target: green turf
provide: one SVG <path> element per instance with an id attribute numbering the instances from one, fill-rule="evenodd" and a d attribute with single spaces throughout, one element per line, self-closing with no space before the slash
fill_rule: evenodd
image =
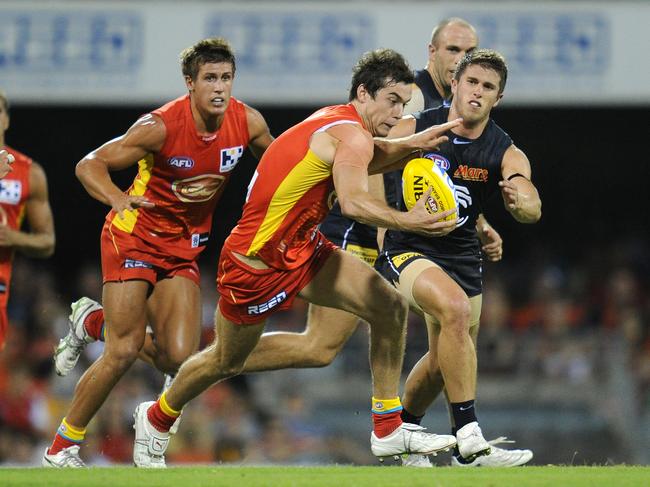
<path id="1" fill-rule="evenodd" d="M 650 487 L 650 467 L 631 467 L 619 466 L 597 467 L 576 467 L 554 466 L 501 469 L 480 468 L 476 469 L 441 468 L 425 469 L 407 469 L 396 467 L 356 467 L 334 466 L 330 467 L 182 467 L 163 470 L 140 470 L 128 467 L 94 468 L 75 470 L 58 470 L 34 468 L 0 468 L 0 483 L 3 487 L 16 486 L 41 486 L 90 487 L 99 486 L 122 487 L 167 487 L 225 486 L 232 487 L 269 486 L 321 486 L 325 487 L 364 486 L 381 487 L 421 486 L 436 487 L 440 486 L 471 487 L 583 486 L 588 487 L 608 486 L 623 487 Z"/>

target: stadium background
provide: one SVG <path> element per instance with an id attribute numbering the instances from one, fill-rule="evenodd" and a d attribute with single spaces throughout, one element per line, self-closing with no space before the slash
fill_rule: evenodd
<path id="1" fill-rule="evenodd" d="M 430 28 L 441 18 L 458 14 L 477 25 L 483 46 L 502 50 L 510 62 L 511 74 L 505 97 L 493 117 L 528 154 L 543 202 L 543 219 L 535 226 L 516 225 L 496 199 L 485 213 L 506 241 L 504 262 L 485 265 L 484 313 L 479 344 L 479 412 L 487 437 L 507 435 L 535 453 L 534 463 L 650 463 L 650 199 L 646 190 L 650 171 L 642 145 L 647 137 L 650 79 L 647 52 L 650 11 L 646 2 L 536 2 L 520 6 L 505 2 L 410 2 L 397 7 L 382 2 L 242 2 L 190 2 L 181 9 L 172 2 L 1 2 L 0 6 L 0 85 L 12 102 L 12 124 L 6 142 L 42 162 L 48 176 L 57 232 L 57 251 L 47 262 L 17 258 L 10 307 L 13 337 L 0 359 L 0 463 L 36 464 L 60 419 L 79 375 L 56 379 L 50 364 L 51 347 L 65 330 L 69 302 L 81 295 L 101 297 L 98 235 L 107 209 L 87 196 L 73 174 L 74 164 L 88 151 L 125 130 L 141 114 L 184 92 L 176 58 L 180 49 L 206 35 L 222 33 L 232 41 L 239 58 L 234 94 L 262 111 L 276 136 L 323 104 L 345 100 L 350 67 L 362 51 L 382 45 L 405 52 L 415 68 L 424 65 Z M 369 382 L 366 333 L 361 328 L 333 365 L 325 369 L 266 373 L 237 379 L 212 389 L 191 405 L 169 455 L 170 462 L 309 463 L 373 463 L 367 447 Z M 136 403 L 157 393 L 163 378 L 140 363 L 117 387 L 91 427 L 82 455 L 95 464 L 129 462 L 132 437 L 130 416 Z M 202 258 L 205 341 L 210 339 L 215 293 L 213 281 L 219 247 L 237 218 L 254 163 L 248 156 L 237 170 L 219 206 L 213 238 Z M 405 371 L 424 353 L 425 329 L 415 318 L 410 325 Z M 299 302 L 293 311 L 277 315 L 268 328 L 300 331 L 304 326 L 305 305 Z M 439 433 L 448 430 L 445 409 L 439 401 L 423 423 Z M 76 373 L 102 351 L 91 346 Z M 126 170 L 116 178 L 126 188 L 134 175 Z M 182 26 L 173 20 L 183 14 Z"/>

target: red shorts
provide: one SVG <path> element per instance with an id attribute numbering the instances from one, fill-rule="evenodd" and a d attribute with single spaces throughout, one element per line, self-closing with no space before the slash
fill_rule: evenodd
<path id="1" fill-rule="evenodd" d="M 314 277 L 322 267 L 333 251 L 338 247 L 323 237 L 322 242 L 308 262 L 293 270 L 263 269 L 254 269 L 234 256 L 228 248 L 224 247 L 221 253 L 218 267 L 217 288 L 220 295 L 219 308 L 222 314 L 231 321 L 237 324 L 253 324 L 262 322 L 275 312 L 290 308 L 296 296 Z"/>
<path id="2" fill-rule="evenodd" d="M 103 283 L 138 279 L 147 281 L 152 285 L 163 279 L 175 276 L 183 276 L 200 286 L 200 273 L 196 260 L 190 261 L 176 257 L 172 248 L 167 255 L 154 250 L 138 237 L 134 236 L 123 231 L 106 222 L 103 228 L 101 238 L 101 251 Z"/>

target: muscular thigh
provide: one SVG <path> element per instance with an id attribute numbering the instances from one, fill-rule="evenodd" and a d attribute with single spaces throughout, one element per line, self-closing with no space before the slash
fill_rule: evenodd
<path id="1" fill-rule="evenodd" d="M 106 282 L 103 287 L 102 301 L 104 308 L 104 314 L 107 325 L 106 348 L 114 347 L 124 339 L 130 339 L 136 342 L 144 340 L 146 321 L 146 300 L 151 285 L 145 280 L 129 280 L 118 282 Z"/>
<path id="2" fill-rule="evenodd" d="M 200 289 L 198 285 L 190 279 L 179 276 L 175 276 L 158 281 L 147 303 L 147 307 L 149 322 L 153 330 L 157 348 L 168 349 L 169 347 L 181 345 L 191 350 L 198 348 L 201 328 L 201 310 Z"/>
<path id="3" fill-rule="evenodd" d="M 320 270 L 308 285 L 303 288 L 300 295 L 314 304 L 343 310 L 366 319 L 368 315 L 367 310 L 373 303 L 382 304 L 386 300 L 394 302 L 395 289 L 371 267 L 357 258 L 341 250 L 336 250 L 331 255 Z"/>

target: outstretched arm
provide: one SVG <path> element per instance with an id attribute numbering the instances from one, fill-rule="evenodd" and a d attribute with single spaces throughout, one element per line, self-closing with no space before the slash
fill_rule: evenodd
<path id="1" fill-rule="evenodd" d="M 536 223 L 541 217 L 541 201 L 537 190 L 531 180 L 531 170 L 530 163 L 524 152 L 519 149 L 512 144 L 505 152 L 502 162 L 501 170 L 503 180 L 499 182 L 505 207 L 519 223 Z"/>
<path id="2" fill-rule="evenodd" d="M 400 120 L 397 125 L 393 127 L 387 138 L 374 138 L 375 148 L 373 157 L 368 169 L 369 174 L 382 173 L 402 168 L 408 160 L 412 158 L 419 151 L 428 151 L 436 149 L 449 138 L 443 134 L 461 124 L 462 119 L 453 120 L 439 125 L 435 125 L 416 133 L 416 120 L 411 116 L 406 116 Z"/>
<path id="3" fill-rule="evenodd" d="M 501 260 L 503 253 L 503 240 L 499 234 L 489 223 L 485 218 L 483 214 L 479 214 L 476 224 L 476 228 L 479 239 L 482 245 L 482 249 L 489 261 L 495 262 Z"/>
<path id="4" fill-rule="evenodd" d="M 77 177 L 91 196 L 105 204 L 111 206 L 122 219 L 124 210 L 131 210 L 141 207 L 154 207 L 144 196 L 133 196 L 127 195 L 111 181 L 109 172 L 124 169 L 133 165 L 150 153 L 159 151 L 165 143 L 166 129 L 164 124 L 160 118 L 154 115 L 149 114 L 142 117 L 132 125 L 125 134 L 110 141 L 86 155 L 77 165 L 75 172 Z"/>

